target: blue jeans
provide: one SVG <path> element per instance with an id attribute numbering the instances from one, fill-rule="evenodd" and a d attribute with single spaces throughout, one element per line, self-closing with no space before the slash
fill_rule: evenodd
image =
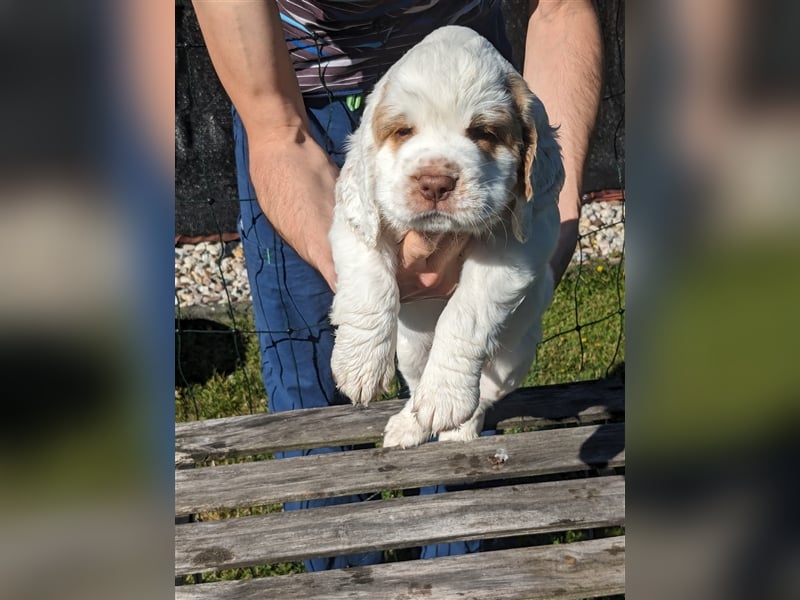
<path id="1" fill-rule="evenodd" d="M 348 403 L 347 399 L 339 394 L 333 383 L 330 366 L 333 334 L 328 315 L 332 300 L 332 293 L 325 280 L 280 237 L 258 207 L 248 172 L 248 155 L 246 135 L 238 115 L 234 109 L 234 132 L 241 213 L 239 226 L 253 301 L 254 315 L 261 355 L 262 377 L 268 397 L 268 409 L 270 413 Z M 384 557 L 382 551 L 354 555 L 306 560 L 305 567 L 308 572 L 380 563 Z M 295 510 L 362 501 L 362 496 L 344 497 L 286 503 L 285 510 Z M 274 453 L 279 458 L 344 451 L 349 448 L 336 447 Z"/>

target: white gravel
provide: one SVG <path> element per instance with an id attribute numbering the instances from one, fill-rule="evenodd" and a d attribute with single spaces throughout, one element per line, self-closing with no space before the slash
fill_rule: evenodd
<path id="1" fill-rule="evenodd" d="M 594 260 L 595 259 L 616 258 L 622 256 L 624 245 L 624 202 L 593 202 L 583 205 L 579 225 L 579 242 L 572 260 L 573 262 Z"/>
<path id="2" fill-rule="evenodd" d="M 207 242 L 180 245 L 175 248 L 175 306 L 186 307 L 194 305 L 209 305 L 230 302 L 243 302 L 251 300 L 243 252 L 240 242 L 234 241 L 229 243 Z M 579 243 L 573 258 L 573 262 L 602 259 L 614 259 L 622 255 L 624 240 L 624 202 L 591 202 L 583 206 L 579 227 Z"/>

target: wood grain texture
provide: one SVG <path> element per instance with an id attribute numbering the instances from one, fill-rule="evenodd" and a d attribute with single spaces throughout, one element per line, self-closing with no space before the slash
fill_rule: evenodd
<path id="1" fill-rule="evenodd" d="M 624 478 L 616 476 L 468 490 L 432 495 L 382 500 L 296 511 L 176 526 L 175 573 L 179 575 L 281 562 L 472 539 L 495 538 L 624 524 Z"/>
<path id="2" fill-rule="evenodd" d="M 624 425 L 619 422 L 597 426 L 585 426 L 485 437 L 469 442 L 447 442 L 433 443 L 410 449 L 383 448 L 299 457 L 175 471 L 175 508 L 178 515 L 299 500 L 417 487 L 445 483 L 466 483 L 586 470 L 591 467 L 624 466 Z M 500 465 L 493 464 L 492 458 L 501 446 L 510 458 Z"/>
<path id="3" fill-rule="evenodd" d="M 388 418 L 402 408 L 403 399 L 372 403 L 366 410 L 347 405 L 277 414 L 262 414 L 180 423 L 175 426 L 176 457 L 180 457 L 182 467 L 186 465 L 187 457 L 196 462 L 271 453 L 277 451 L 373 443 L 380 440 Z M 539 427 L 564 423 L 582 424 L 602 422 L 624 412 L 624 386 L 619 380 L 610 379 L 519 389 L 495 405 L 486 418 L 486 429 L 531 426 Z"/>
<path id="4" fill-rule="evenodd" d="M 510 600 L 577 599 L 624 593 L 625 584 L 625 537 L 620 536 L 568 544 L 506 550 L 422 561 L 412 561 L 292 576 L 181 586 L 176 588 L 175 600 L 262 600 L 266 599 L 299 600 L 325 599 L 330 600 L 451 600 Z"/>

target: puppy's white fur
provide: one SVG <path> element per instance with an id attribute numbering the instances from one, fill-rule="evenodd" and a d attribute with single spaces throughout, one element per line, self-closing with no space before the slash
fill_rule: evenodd
<path id="1" fill-rule="evenodd" d="M 466 440 L 479 436 L 486 408 L 518 386 L 531 366 L 541 334 L 541 316 L 553 297 L 553 278 L 548 264 L 560 230 L 557 197 L 564 179 L 560 151 L 542 103 L 532 94 L 512 66 L 485 39 L 469 29 L 450 26 L 433 32 L 388 70 L 367 99 L 362 124 L 351 137 L 348 154 L 337 184 L 335 215 L 330 237 L 337 274 L 337 289 L 330 317 L 337 331 L 331 365 L 338 388 L 356 404 L 366 405 L 392 382 L 396 361 L 413 394 L 401 412 L 391 418 L 385 430 L 384 446 L 417 446 L 439 433 L 439 439 Z M 449 300 L 426 300 L 400 305 L 396 277 L 398 242 L 409 230 L 463 234 L 470 237 L 458 287 Z M 429 180 L 441 195 L 432 199 Z"/>

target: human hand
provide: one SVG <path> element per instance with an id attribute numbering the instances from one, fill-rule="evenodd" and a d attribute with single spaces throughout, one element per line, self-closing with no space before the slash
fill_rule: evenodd
<path id="1" fill-rule="evenodd" d="M 398 260 L 397 279 L 401 302 L 409 302 L 417 300 L 435 298 L 448 298 L 457 287 L 464 260 L 464 250 L 470 238 L 464 235 L 444 234 L 431 235 L 410 230 L 398 244 Z"/>
<path id="2" fill-rule="evenodd" d="M 259 137 L 250 146 L 250 173 L 261 209 L 281 236 L 305 261 L 318 270 L 335 291 L 335 272 L 328 235 L 333 218 L 335 181 L 338 175 L 338 169 L 323 150 L 306 134 L 298 136 L 291 135 L 279 139 L 274 133 L 267 142 Z"/>

